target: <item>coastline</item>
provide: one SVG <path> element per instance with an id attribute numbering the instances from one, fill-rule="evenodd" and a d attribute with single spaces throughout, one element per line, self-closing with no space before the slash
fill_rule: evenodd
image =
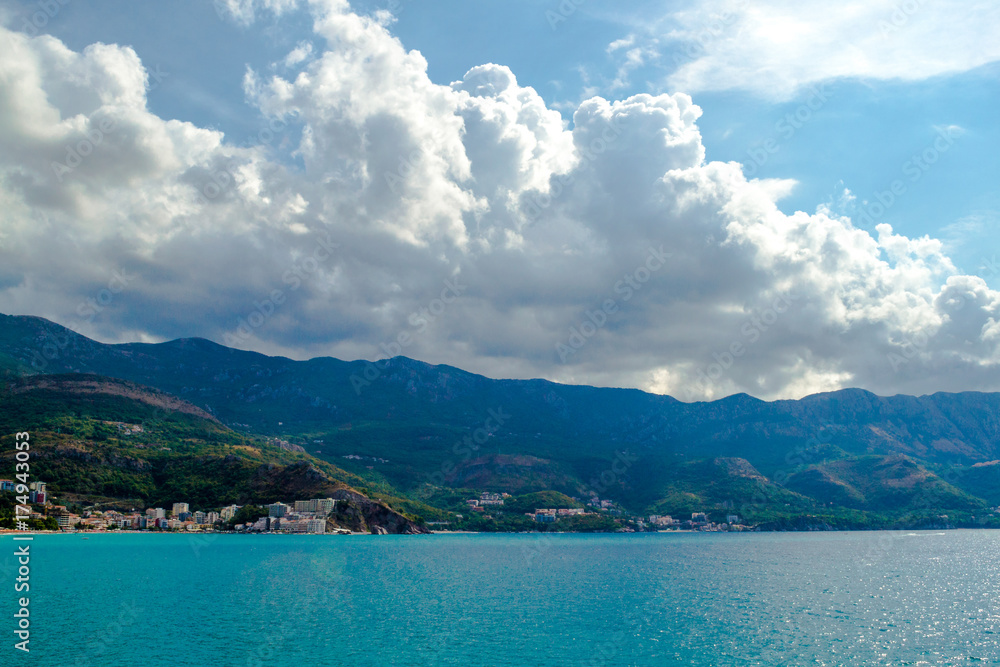
<path id="1" fill-rule="evenodd" d="M 858 529 L 842 528 L 819 530 L 798 529 L 730 531 L 704 531 L 680 529 L 676 530 L 619 532 L 579 531 L 555 531 L 549 532 L 533 531 L 527 532 L 509 531 L 430 531 L 427 535 L 539 535 L 543 536 L 564 535 L 633 535 L 696 534 L 715 535 L 777 533 L 871 533 L 876 532 L 899 533 L 931 533 L 942 534 L 961 531 L 985 531 L 998 530 L 995 526 L 969 527 L 885 528 Z M 151 535 L 201 537 L 228 535 L 248 536 L 324 537 L 381 536 L 375 533 L 362 532 L 340 533 L 305 533 L 216 531 L 180 532 L 145 531 L 31 531 L 0 530 L 0 538 L 9 537 L 31 537 L 61 535 L 69 537 L 76 536 L 84 538 L 109 535 Z"/>

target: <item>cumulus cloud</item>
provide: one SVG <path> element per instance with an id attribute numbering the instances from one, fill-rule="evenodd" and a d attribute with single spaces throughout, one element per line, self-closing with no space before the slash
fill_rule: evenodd
<path id="1" fill-rule="evenodd" d="M 1000 28 L 1000 6 L 989 2 L 974 2 L 957 5 L 916 0 L 849 0 L 835 5 L 781 0 L 711 0 L 671 14 L 668 20 L 674 27 L 665 34 L 670 45 L 669 58 L 677 68 L 668 80 L 673 88 L 690 92 L 733 89 L 748 90 L 768 98 L 789 99 L 798 89 L 820 81 L 841 78 L 920 80 L 939 75 L 966 71 L 1000 59 L 1000 43 L 994 38 Z"/>
<path id="2" fill-rule="evenodd" d="M 883 392 L 999 388 L 1000 296 L 977 277 L 960 275 L 935 238 L 907 238 L 880 224 L 874 236 L 823 206 L 815 213 L 783 214 L 776 205 L 789 183 L 748 179 L 737 164 L 710 161 L 700 138 L 698 106 L 684 93 L 586 100 L 568 123 L 505 66 L 484 63 L 448 86 L 431 82 L 423 55 L 406 50 L 381 19 L 355 15 L 342 0 L 313 2 L 316 50 L 292 72 L 247 72 L 243 88 L 267 124 L 258 146 L 233 146 L 218 132 L 153 115 L 146 106 L 147 72 L 129 47 L 96 44 L 76 53 L 52 37 L 31 37 L 0 30 L 0 311 L 43 315 L 106 341 L 199 335 L 262 352 L 372 359 L 395 353 L 502 377 L 528 377 L 645 388 L 696 400 L 742 391 L 765 397 L 793 396 L 852 384 Z M 285 163 L 275 145 L 292 143 L 294 160 Z"/>

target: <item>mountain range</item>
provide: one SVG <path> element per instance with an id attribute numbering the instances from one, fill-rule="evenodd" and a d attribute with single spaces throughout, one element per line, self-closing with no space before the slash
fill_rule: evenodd
<path id="1" fill-rule="evenodd" d="M 689 403 L 637 390 L 564 385 L 542 380 L 495 380 L 448 366 L 433 366 L 401 356 L 374 362 L 319 358 L 301 361 L 238 350 L 197 338 L 158 343 L 101 344 L 42 318 L 0 315 L 0 371 L 13 383 L 32 376 L 79 374 L 117 379 L 169 395 L 236 437 L 273 439 L 284 444 L 284 452 L 322 462 L 348 483 L 370 494 L 401 499 L 417 515 L 454 517 L 472 495 L 484 491 L 520 495 L 551 491 L 568 497 L 609 499 L 631 513 L 680 515 L 697 511 L 744 514 L 759 523 L 792 523 L 804 516 L 842 527 L 925 525 L 944 520 L 951 525 L 981 523 L 1000 502 L 1000 394 L 976 392 L 881 397 L 860 389 L 846 389 L 793 400 L 763 401 L 742 393 L 715 401 Z"/>

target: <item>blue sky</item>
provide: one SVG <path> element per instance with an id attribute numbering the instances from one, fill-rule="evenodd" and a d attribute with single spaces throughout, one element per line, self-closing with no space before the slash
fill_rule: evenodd
<path id="1" fill-rule="evenodd" d="M 354 36 L 333 37 L 313 24 L 326 10 L 376 18 L 368 46 L 393 37 L 426 59 L 425 81 L 444 89 L 478 66 L 492 63 L 510 69 L 520 89 L 534 88 L 544 108 L 561 114 L 566 131 L 572 131 L 574 114 L 592 97 L 615 103 L 639 95 L 688 94 L 702 112 L 695 122 L 706 162 L 737 162 L 787 217 L 799 211 L 847 220 L 877 238 L 876 223 L 889 223 L 893 233 L 914 241 L 929 235 L 952 264 L 947 273 L 981 277 L 992 288 L 1000 287 L 1000 271 L 990 268 L 1000 224 L 1000 128 L 995 120 L 1000 94 L 1000 48 L 993 44 L 999 13 L 987 3 L 961 3 L 942 7 L 925 1 L 846 3 L 832 11 L 825 4 L 720 0 L 697 3 L 636 2 L 627 4 L 594 0 L 475 2 L 403 0 L 352 3 L 257 0 L 178 1 L 167 11 L 155 3 L 68 1 L 62 5 L 17 0 L 2 7 L 2 24 L 23 34 L 51 34 L 76 54 L 99 42 L 133 48 L 148 75 L 145 110 L 159 121 L 177 120 L 224 134 L 222 148 L 258 144 L 269 118 L 306 118 L 309 112 L 298 97 L 292 103 L 270 82 L 283 81 L 289 90 L 303 71 L 318 77 L 322 53 L 335 53 Z M 514 346 L 498 340 L 477 354 L 469 342 L 454 348 L 428 346 L 423 357 L 494 373 L 510 365 L 514 374 L 669 389 L 678 371 L 668 363 L 655 363 L 660 380 L 641 381 L 603 367 L 551 368 L 524 351 L 505 356 Z M 356 338 L 393 331 L 390 325 L 369 322 L 346 334 L 342 322 L 332 338 L 311 331 L 306 345 L 292 342 L 293 322 L 285 323 L 284 333 L 259 331 L 250 348 L 299 356 L 331 351 L 346 356 L 363 349 Z M 317 169 L 302 141 L 317 132 L 328 108 L 355 103 L 323 99 L 313 110 L 313 121 L 292 122 L 277 141 L 264 141 L 255 157 L 287 171 L 282 179 Z M 86 332 L 108 340 L 138 336 L 155 340 L 195 331 L 174 316 L 144 319 L 122 312 L 117 319 L 110 316 Z M 826 380 L 763 382 L 754 371 L 730 379 L 708 393 L 739 389 L 773 396 L 832 385 L 859 374 L 827 369 L 814 371 Z M 656 316 L 643 309 L 621 323 L 624 331 Z M 489 218 L 473 204 L 464 204 L 463 220 Z M 220 308 L 218 332 L 231 326 L 222 322 L 241 307 Z M 901 377 L 896 373 L 871 385 L 891 388 Z M 906 344 L 907 335 L 884 333 L 892 344 Z M 887 244 L 882 246 L 881 259 L 896 268 Z M 698 361 L 677 361 L 689 377 Z M 7 309 L 16 310 L 23 296 L 9 299 Z M 798 353 L 797 369 L 812 364 Z M 912 289 L 931 299 L 927 286 Z M 719 302 L 712 312 L 734 308 Z M 445 341 L 463 336 L 443 331 Z M 58 318 L 59 306 L 44 313 Z M 744 297 L 743 312 L 754 308 Z"/>

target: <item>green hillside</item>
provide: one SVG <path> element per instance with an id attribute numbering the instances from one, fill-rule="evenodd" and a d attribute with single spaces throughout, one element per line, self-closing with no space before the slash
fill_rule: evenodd
<path id="1" fill-rule="evenodd" d="M 169 506 L 173 502 L 185 501 L 194 509 L 208 510 L 231 504 L 245 505 L 342 495 L 367 484 L 362 479 L 290 447 L 232 431 L 203 410 L 167 394 L 127 382 L 91 375 L 52 375 L 9 380 L 0 392 L 0 433 L 0 449 L 13 470 L 13 432 L 31 432 L 31 477 L 48 483 L 49 496 L 76 503 L 95 503 L 123 507 Z M 434 511 L 415 503 L 383 494 L 385 500 L 403 510 Z"/>
<path id="2" fill-rule="evenodd" d="M 151 414 L 132 415 L 102 398 L 100 419 L 80 421 L 50 393 L 32 416 L 53 434 L 49 470 L 62 485 L 84 471 L 74 484 L 90 493 L 147 498 L 179 492 L 207 500 L 232 497 L 263 498 L 274 483 L 261 467 L 265 461 L 286 467 L 301 460 L 336 482 L 353 486 L 430 520 L 454 520 L 464 501 L 486 491 L 523 495 L 550 491 L 585 500 L 598 497 L 637 515 L 708 511 L 721 518 L 733 511 L 761 521 L 781 521 L 801 515 L 826 516 L 839 525 L 866 526 L 868 514 L 885 524 L 947 515 L 976 523 L 1000 502 L 996 462 L 1000 457 L 1000 394 L 967 393 L 882 397 L 854 388 L 789 401 L 764 401 L 742 394 L 711 402 L 688 403 L 635 390 L 561 385 L 541 380 L 494 380 L 446 366 L 433 366 L 402 357 L 372 363 L 324 358 L 299 361 L 231 349 L 197 338 L 158 344 L 103 345 L 40 318 L 0 316 L 0 367 L 9 376 L 94 373 L 154 387 L 200 410 L 169 423 L 169 432 L 156 430 L 162 421 Z M 122 438 L 105 421 L 149 422 L 145 437 L 171 440 L 152 449 L 133 436 Z M 300 451 L 277 450 L 266 443 L 277 439 Z M 20 418 L 5 422 L 13 429 Z"/>
<path id="3" fill-rule="evenodd" d="M 791 476 L 786 483 L 787 487 L 809 495 L 821 502 L 846 507 L 876 511 L 893 510 L 918 510 L 932 508 L 966 510 L 980 509 L 986 504 L 982 498 L 977 498 L 954 486 L 907 456 L 906 455 L 853 457 L 809 467 Z"/>

